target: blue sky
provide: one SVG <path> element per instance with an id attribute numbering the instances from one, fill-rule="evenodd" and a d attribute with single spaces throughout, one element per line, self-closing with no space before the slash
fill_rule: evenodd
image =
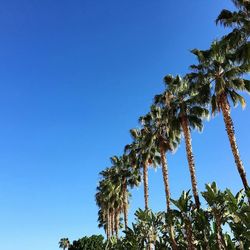
<path id="1" fill-rule="evenodd" d="M 72 1 L 2 0 L 0 10 L 0 166 L 0 225 L 1 247 L 6 250 L 53 250 L 58 248 L 58 242 L 61 237 L 69 237 L 71 241 L 82 236 L 102 232 L 97 226 L 97 209 L 94 198 L 95 190 L 98 180 L 98 172 L 109 165 L 109 156 L 122 154 L 124 145 L 130 142 L 129 129 L 137 126 L 137 118 L 147 112 L 154 95 L 163 90 L 162 78 L 167 74 L 185 74 L 194 60 L 189 50 L 195 48 L 207 49 L 212 40 L 221 36 L 226 30 L 215 26 L 214 20 L 222 8 L 233 8 L 229 0 L 154 1 L 76 0 Z M 230 187 L 234 191 L 241 189 L 241 182 L 236 170 L 229 146 L 222 117 L 218 116 L 207 122 L 203 133 L 193 132 L 193 147 L 197 168 L 198 189 L 204 189 L 204 183 L 215 180 L 221 188 Z M 174 155 L 168 155 L 170 178 L 170 185 L 173 198 L 177 198 L 181 191 L 190 189 L 190 180 L 183 142 Z M 239 148 L 246 170 L 250 175 L 250 153 L 249 142 L 250 110 L 248 106 L 244 111 L 239 108 L 232 111 Z M 164 208 L 164 191 L 161 173 L 159 169 L 149 173 L 150 195 L 150 206 L 156 211 Z M 143 207 L 143 193 L 141 187 L 132 192 L 130 222 L 136 208 Z"/>

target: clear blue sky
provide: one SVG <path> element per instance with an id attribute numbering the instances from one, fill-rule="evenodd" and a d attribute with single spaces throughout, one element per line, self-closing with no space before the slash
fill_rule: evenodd
<path id="1" fill-rule="evenodd" d="M 5 250 L 53 250 L 58 248 L 58 242 L 61 237 L 69 237 L 71 241 L 82 236 L 103 232 L 97 228 L 97 209 L 94 198 L 95 190 L 98 180 L 98 172 L 109 165 L 109 156 L 121 154 L 124 145 L 130 142 L 128 130 L 137 126 L 137 118 L 147 111 L 154 95 L 163 90 L 162 78 L 167 74 L 184 74 L 195 60 L 188 50 L 197 47 L 205 50 L 212 40 L 226 31 L 215 25 L 214 21 L 221 8 L 233 8 L 229 0 L 193 0 L 189 1 L 161 0 L 128 0 L 124 1 L 110 0 L 66 0 L 22 0 L 1 0 L 0 15 L 0 218 L 1 248 Z M 200 191 L 204 188 L 204 183 L 215 180 L 221 188 L 230 187 L 235 191 L 241 188 L 241 182 L 235 168 L 221 115 L 205 124 L 204 133 L 193 133 L 193 146 L 197 168 L 197 176 Z M 173 197 L 177 198 L 182 190 L 191 188 L 183 142 L 177 153 L 168 157 L 170 172 L 170 184 Z M 239 146 L 242 158 L 249 176 L 250 149 L 249 145 L 250 107 L 242 111 L 239 107 L 232 112 Z M 150 170 L 149 178 L 150 190 L 150 206 L 156 211 L 164 208 L 164 192 L 160 168 L 157 172 Z M 143 193 L 141 188 L 132 192 L 130 216 L 131 220 L 136 207 L 143 207 Z"/>

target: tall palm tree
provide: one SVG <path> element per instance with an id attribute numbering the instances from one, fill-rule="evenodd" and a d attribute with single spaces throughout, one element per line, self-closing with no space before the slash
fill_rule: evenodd
<path id="1" fill-rule="evenodd" d="M 164 110 L 159 107 L 152 105 L 149 113 L 144 116 L 140 117 L 139 121 L 146 131 L 147 130 L 149 134 L 149 131 L 152 138 L 152 142 L 154 141 L 155 145 L 160 153 L 161 159 L 162 171 L 164 184 L 165 188 L 166 204 L 167 211 L 171 210 L 170 209 L 170 193 L 168 175 L 168 168 L 167 163 L 166 152 L 173 152 L 176 148 L 180 142 L 180 131 L 175 130 L 171 129 L 171 123 L 169 122 L 168 111 L 167 109 Z"/>
<path id="2" fill-rule="evenodd" d="M 70 242 L 68 238 L 62 238 L 61 240 L 60 238 L 59 244 L 59 248 L 62 248 L 64 250 L 68 248 L 69 248 L 70 244 Z"/>
<path id="3" fill-rule="evenodd" d="M 171 199 L 169 183 L 168 172 L 168 166 L 167 161 L 166 152 L 170 151 L 171 153 L 175 149 L 180 142 L 180 131 L 172 130 L 171 128 L 171 124 L 169 120 L 167 109 L 164 110 L 159 107 L 152 105 L 151 110 L 147 115 L 140 117 L 139 120 L 144 128 L 145 129 L 150 132 L 152 139 L 154 142 L 160 153 L 161 158 L 162 172 L 164 185 L 165 189 L 166 205 L 167 212 L 171 213 L 170 203 L 170 199 Z M 178 249 L 174 234 L 174 229 L 171 222 L 169 226 L 169 231 L 172 244 L 171 245 L 174 250 Z"/>
<path id="4" fill-rule="evenodd" d="M 173 77 L 172 75 L 168 75 L 164 78 L 166 89 L 163 94 L 155 96 L 155 104 L 163 108 L 164 109 L 168 109 L 168 115 L 171 121 L 171 129 L 174 131 L 180 131 L 183 133 L 185 141 L 187 158 L 188 162 L 191 179 L 192 189 L 195 201 L 197 208 L 199 208 L 200 204 L 197 186 L 194 157 L 192 147 L 190 129 L 197 129 L 201 131 L 203 127 L 202 119 L 208 116 L 209 112 L 204 106 L 206 102 L 207 96 L 200 96 L 199 92 L 192 87 L 188 78 L 186 77 L 182 78 L 179 76 Z"/>
<path id="5" fill-rule="evenodd" d="M 143 129 L 131 129 L 130 132 L 133 142 L 125 147 L 125 153 L 129 155 L 134 158 L 131 161 L 135 163 L 137 168 L 142 168 L 143 170 L 143 178 L 144 192 L 144 196 L 145 210 L 149 209 L 149 205 L 148 198 L 149 197 L 148 190 L 148 166 L 151 166 L 150 165 L 155 167 L 160 164 L 160 155 L 155 146 L 153 141 L 151 140 L 151 136 L 149 132 L 147 130 Z"/>
<path id="6" fill-rule="evenodd" d="M 195 71 L 192 73 L 192 77 L 199 85 L 207 85 L 211 87 L 208 90 L 211 97 L 211 104 L 212 114 L 218 112 L 222 113 L 231 148 L 239 174 L 241 178 L 243 185 L 246 190 L 249 188 L 245 170 L 241 160 L 236 140 L 233 121 L 231 117 L 231 107 L 230 100 L 235 107 L 239 102 L 244 108 L 246 104 L 244 98 L 239 93 L 239 91 L 244 91 L 250 94 L 250 81 L 243 78 L 243 75 L 249 71 L 249 67 L 235 65 L 230 58 L 230 51 L 225 50 L 225 46 L 221 46 L 220 42 L 213 42 L 209 50 L 198 50 L 196 49 L 192 51 L 196 56 L 198 60 L 198 65 L 192 65 L 191 68 Z"/>

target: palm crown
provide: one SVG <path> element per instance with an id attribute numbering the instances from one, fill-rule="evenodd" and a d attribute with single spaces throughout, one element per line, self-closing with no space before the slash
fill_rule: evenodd
<path id="1" fill-rule="evenodd" d="M 250 60 L 250 45 L 249 41 L 250 29 L 250 2 L 247 0 L 231 0 L 236 7 L 237 11 L 222 10 L 216 21 L 217 25 L 219 23 L 226 27 L 230 27 L 234 29 L 228 34 L 222 38 L 223 47 L 224 46 L 231 49 L 233 54 L 232 58 L 233 60 L 241 63 L 245 63 L 249 64 Z"/>
<path id="2" fill-rule="evenodd" d="M 234 28 L 233 32 L 238 34 L 238 38 L 245 39 L 250 35 L 250 2 L 247 0 L 234 0 L 232 1 L 237 9 L 237 11 L 231 11 L 224 9 L 221 12 L 217 18 L 216 21 L 217 25 L 219 23 L 225 26 L 226 27 L 230 27 Z M 232 33 L 229 34 L 232 35 Z"/>
<path id="3" fill-rule="evenodd" d="M 199 91 L 193 87 L 187 76 L 183 78 L 179 76 L 174 77 L 171 75 L 167 75 L 164 79 L 166 85 L 166 89 L 163 94 L 155 96 L 155 101 L 156 105 L 160 105 L 169 109 L 169 116 L 171 117 L 172 129 L 181 131 L 181 124 L 183 119 L 187 121 L 190 127 L 194 129 L 202 130 L 203 126 L 202 120 L 208 116 L 208 111 L 205 105 L 208 98 L 207 93 L 205 93 L 201 96 Z"/>
<path id="4" fill-rule="evenodd" d="M 211 97 L 211 101 L 212 113 L 220 111 L 221 107 L 221 99 L 223 96 L 231 100 L 235 107 L 239 101 L 244 108 L 245 104 L 245 100 L 239 93 L 239 91 L 243 91 L 250 92 L 250 81 L 243 78 L 244 74 L 249 71 L 249 67 L 236 65 L 231 59 L 230 51 L 225 50 L 225 48 L 218 42 L 214 42 L 211 46 L 209 50 L 199 50 L 195 49 L 191 52 L 197 57 L 199 65 L 192 65 L 193 73 L 192 75 L 193 79 L 196 79 L 197 83 L 205 84 L 209 84 L 209 94 Z"/>
<path id="5" fill-rule="evenodd" d="M 64 250 L 69 247 L 70 243 L 68 238 L 62 238 L 61 240 L 60 238 L 59 244 L 59 248 L 63 248 Z"/>
<path id="6" fill-rule="evenodd" d="M 155 144 L 158 149 L 162 148 L 165 152 L 168 151 L 174 151 L 179 144 L 180 142 L 180 131 L 176 129 L 172 129 L 170 119 L 170 117 L 168 113 L 169 109 L 162 109 L 161 107 L 154 105 L 152 105 L 149 113 L 144 116 L 140 117 L 139 120 L 141 124 L 144 128 L 145 130 L 150 131 L 151 136 L 155 143 Z"/>

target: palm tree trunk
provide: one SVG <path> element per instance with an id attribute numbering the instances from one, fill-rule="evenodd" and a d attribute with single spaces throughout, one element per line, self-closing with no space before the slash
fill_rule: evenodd
<path id="1" fill-rule="evenodd" d="M 248 182 L 246 177 L 246 173 L 242 162 L 240 158 L 240 156 L 236 141 L 235 135 L 233 122 L 231 118 L 230 111 L 230 106 L 226 96 L 226 94 L 222 94 L 220 98 L 220 104 L 223 115 L 224 121 L 226 128 L 226 129 L 230 143 L 232 152 L 235 160 L 235 162 L 245 190 L 248 190 L 249 188 Z"/>
<path id="2" fill-rule="evenodd" d="M 107 230 L 107 238 L 109 241 L 110 237 L 110 217 L 109 210 L 108 208 L 106 216 Z"/>
<path id="3" fill-rule="evenodd" d="M 165 190 L 166 204 L 167 212 L 170 212 L 170 190 L 169 186 L 168 171 L 167 161 L 165 151 L 163 148 L 160 148 L 161 159 L 162 167 L 163 180 L 164 182 Z M 178 249 L 176 241 L 175 242 L 174 229 L 172 223 L 169 226 L 169 231 L 172 244 L 172 248 L 173 250 L 177 250 Z"/>
<path id="4" fill-rule="evenodd" d="M 148 203 L 148 196 L 149 198 L 148 191 L 148 165 L 147 160 L 143 165 L 143 176 L 144 190 L 144 194 L 145 210 L 147 210 L 149 208 Z"/>
<path id="5" fill-rule="evenodd" d="M 184 116 L 183 115 L 181 122 L 182 127 L 184 135 L 186 147 L 186 151 L 189 167 L 190 175 L 191 177 L 192 189 L 195 201 L 196 206 L 199 210 L 200 207 L 200 204 L 197 186 L 196 176 L 195 171 L 195 167 L 194 158 L 192 150 L 191 137 L 190 131 L 187 118 Z"/>
<path id="6" fill-rule="evenodd" d="M 128 216 L 127 211 L 128 213 L 127 202 L 127 191 L 126 178 L 124 178 L 123 183 L 123 192 L 122 190 L 123 196 L 123 210 L 124 216 L 125 230 L 127 229 L 128 221 Z"/>
<path id="7" fill-rule="evenodd" d="M 215 211 L 214 218 L 215 216 L 216 232 L 216 239 L 217 245 L 219 250 L 223 250 L 227 248 L 226 247 L 223 236 L 221 225 L 221 220 L 220 215 L 218 215 Z"/>
<path id="8" fill-rule="evenodd" d="M 162 166 L 162 170 L 164 185 L 165 189 L 166 205 L 167 211 L 171 210 L 170 209 L 170 192 L 169 185 L 168 172 L 167 161 L 165 151 L 164 149 L 160 148 L 161 160 Z"/>
<path id="9" fill-rule="evenodd" d="M 144 198 L 145 206 L 145 210 L 148 210 L 149 209 L 148 202 L 148 196 L 149 198 L 148 189 L 148 163 L 146 160 L 143 165 L 143 175 L 144 191 Z M 148 250 L 153 250 L 152 245 L 150 241 L 150 236 L 149 238 L 149 245 L 147 247 Z"/>
<path id="10" fill-rule="evenodd" d="M 113 211 L 113 237 L 115 234 L 115 220 L 116 222 L 115 213 L 115 208 Z"/>
<path id="11" fill-rule="evenodd" d="M 113 237 L 114 233 L 114 212 L 112 208 L 111 213 L 111 234 Z"/>
<path id="12" fill-rule="evenodd" d="M 119 236 L 119 214 L 120 214 L 118 209 L 116 209 L 115 212 L 115 231 L 116 237 L 118 240 Z"/>
<path id="13" fill-rule="evenodd" d="M 185 225 L 185 229 L 187 238 L 188 248 L 186 249 L 191 250 L 195 250 L 195 248 L 193 240 L 193 236 L 191 224 L 188 220 L 188 218 L 185 223 L 184 221 Z"/>
<path id="14" fill-rule="evenodd" d="M 109 215 L 109 219 L 110 233 L 110 237 L 113 236 L 113 219 L 112 212 L 110 209 Z"/>

